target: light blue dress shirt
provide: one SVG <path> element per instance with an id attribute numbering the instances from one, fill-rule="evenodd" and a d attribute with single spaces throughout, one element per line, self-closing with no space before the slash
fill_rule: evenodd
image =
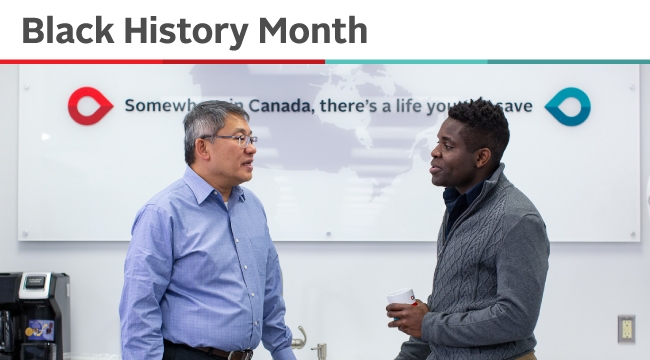
<path id="1" fill-rule="evenodd" d="M 282 296 L 282 285 L 278 256 L 269 234 L 265 212 L 259 199 L 249 190 L 238 186 L 233 188 L 226 207 L 220 194 L 188 166 L 183 177 L 151 199 L 137 214 L 132 230 L 132 237 L 125 261 L 123 290 L 119 309 L 121 321 L 122 355 L 124 360 L 162 359 L 163 339 L 196 347 L 212 347 L 227 351 L 255 349 L 261 341 L 276 360 L 294 360 L 295 356 L 290 348 L 292 335 L 284 322 L 285 306 Z"/>

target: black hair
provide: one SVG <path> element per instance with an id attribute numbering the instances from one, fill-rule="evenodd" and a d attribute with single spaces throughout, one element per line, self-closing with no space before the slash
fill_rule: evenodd
<path id="1" fill-rule="evenodd" d="M 491 101 L 480 98 L 477 100 L 469 100 L 469 102 L 460 102 L 450 107 L 448 111 L 448 116 L 464 125 L 464 129 L 459 132 L 469 151 L 473 152 L 482 148 L 488 148 L 492 154 L 492 164 L 497 168 L 508 144 L 510 135 L 507 120 L 500 105 L 494 105 Z"/>

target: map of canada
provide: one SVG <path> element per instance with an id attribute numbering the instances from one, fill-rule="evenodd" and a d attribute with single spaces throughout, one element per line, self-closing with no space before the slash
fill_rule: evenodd
<path id="1" fill-rule="evenodd" d="M 358 178 L 371 180 L 374 186 L 371 200 L 380 195 L 398 176 L 411 170 L 414 156 L 418 156 L 428 163 L 432 146 L 424 132 L 435 124 L 437 116 L 427 116 L 426 105 L 416 111 L 412 93 L 394 81 L 383 65 L 323 66 L 314 67 L 235 65 L 195 65 L 191 71 L 195 84 L 199 84 L 204 99 L 211 98 L 240 103 L 250 116 L 251 129 L 259 137 L 258 150 L 267 152 L 266 156 L 257 156 L 256 167 L 286 170 L 317 170 L 336 174 L 346 167 L 357 174 Z"/>

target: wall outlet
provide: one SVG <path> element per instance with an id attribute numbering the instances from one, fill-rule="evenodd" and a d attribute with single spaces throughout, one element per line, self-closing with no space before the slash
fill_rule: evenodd
<path id="1" fill-rule="evenodd" d="M 618 343 L 635 343 L 635 315 L 618 315 Z"/>

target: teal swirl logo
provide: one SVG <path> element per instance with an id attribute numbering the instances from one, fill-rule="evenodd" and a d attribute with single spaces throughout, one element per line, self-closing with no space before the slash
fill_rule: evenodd
<path id="1" fill-rule="evenodd" d="M 562 90 L 555 95 L 544 107 L 561 123 L 567 126 L 577 126 L 584 122 L 589 116 L 591 109 L 591 105 L 590 100 L 586 93 L 577 88 L 571 87 Z M 559 107 L 567 98 L 574 98 L 578 100 L 581 107 L 580 112 L 574 116 L 567 116 Z"/>

